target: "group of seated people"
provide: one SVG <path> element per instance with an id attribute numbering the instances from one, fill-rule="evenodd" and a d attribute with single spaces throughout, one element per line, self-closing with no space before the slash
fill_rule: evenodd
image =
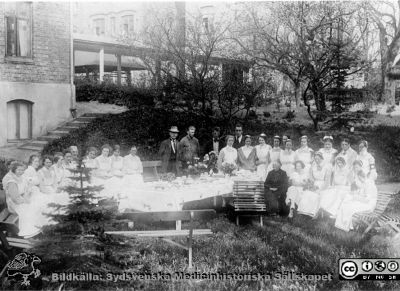
<path id="1" fill-rule="evenodd" d="M 285 149 L 279 149 L 279 137 L 275 136 L 274 141 L 275 153 L 271 154 L 272 150 L 269 151 L 268 163 L 265 184 L 265 198 L 267 204 L 272 201 L 277 201 L 277 212 L 284 215 L 289 211 L 288 217 L 292 218 L 297 208 L 297 213 L 310 216 L 314 218 L 318 217 L 322 212 L 326 212 L 334 220 L 337 228 L 348 231 L 352 228 L 352 217 L 356 212 L 371 211 L 375 208 L 377 199 L 377 190 L 375 183 L 377 176 L 374 158 L 368 151 L 368 141 L 359 142 L 359 153 L 353 150 L 348 139 L 342 139 L 340 152 L 332 148 L 333 137 L 329 136 L 324 137 L 324 147 L 316 152 L 308 147 L 308 139 L 305 135 L 301 137 L 301 147 L 293 152 L 291 140 L 286 140 Z M 272 164 L 272 170 L 268 169 Z"/>
<path id="2" fill-rule="evenodd" d="M 72 178 L 77 175 L 76 169 L 79 164 L 79 154 L 77 146 L 72 146 L 63 152 L 57 152 L 52 156 L 43 156 L 31 155 L 27 164 L 12 159 L 8 163 L 9 172 L 3 177 L 2 182 L 6 197 L 6 202 L 9 212 L 18 214 L 19 220 L 19 235 L 25 237 L 32 237 L 40 233 L 42 226 L 53 222 L 48 213 L 54 214 L 57 210 L 48 204 L 52 203 L 59 205 L 66 205 L 70 202 L 69 195 L 65 191 L 66 187 L 77 185 L 78 181 Z M 89 173 L 90 179 L 88 183 L 95 186 L 101 186 L 100 196 L 110 196 L 127 191 L 132 187 L 143 182 L 142 174 L 143 167 L 134 145 L 127 156 L 121 158 L 119 145 L 115 145 L 113 150 L 109 145 L 104 145 L 101 149 L 101 154 L 97 156 L 98 150 L 93 147 L 89 148 L 86 156 L 83 160 L 82 166 L 90 169 Z M 108 155 L 112 152 L 112 156 Z"/>
<path id="3" fill-rule="evenodd" d="M 226 146 L 219 151 L 217 166 L 221 171 L 227 163 L 232 164 L 240 170 L 255 172 L 265 183 L 265 201 L 278 200 L 278 213 L 283 214 L 289 212 L 289 217 L 293 217 L 294 209 L 298 213 L 316 217 L 320 210 L 326 211 L 331 217 L 336 219 L 335 225 L 339 228 L 347 231 L 352 228 L 351 218 L 354 213 L 374 209 L 377 197 L 375 182 L 377 176 L 374 159 L 368 151 L 368 143 L 364 141 L 359 142 L 359 153 L 353 150 L 348 139 L 342 139 L 340 153 L 333 148 L 333 139 L 330 135 L 323 138 L 324 147 L 315 152 L 309 147 L 307 135 L 300 138 L 301 147 L 293 151 L 293 144 L 288 136 L 282 137 L 283 148 L 281 148 L 281 139 L 278 135 L 273 138 L 273 146 L 266 144 L 266 134 L 260 134 L 258 140 L 259 144 L 253 147 L 250 135 L 244 137 L 245 144 L 237 149 L 233 147 L 234 136 L 226 136 Z M 9 211 L 18 214 L 20 235 L 28 237 L 37 234 L 42 226 L 51 223 L 51 219 L 43 213 L 49 210 L 48 204 L 52 202 L 63 205 L 69 204 L 69 197 L 64 188 L 77 182 L 72 178 L 79 163 L 79 154 L 77 146 L 71 146 L 68 150 L 49 156 L 40 157 L 36 155 L 31 156 L 27 165 L 18 161 L 10 161 L 9 170 L 2 181 L 6 196 L 6 201 Z M 127 193 L 143 182 L 143 167 L 135 146 L 131 147 L 129 154 L 123 157 L 120 154 L 120 148 L 117 144 L 112 148 L 108 145 L 103 145 L 99 155 L 97 148 L 91 146 L 81 164 L 90 170 L 90 184 L 102 187 L 100 195 L 109 197 Z"/>

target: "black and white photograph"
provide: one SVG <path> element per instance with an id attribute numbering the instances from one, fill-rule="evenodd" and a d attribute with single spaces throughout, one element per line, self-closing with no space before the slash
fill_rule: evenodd
<path id="1" fill-rule="evenodd" d="M 371 290 L 400 290 L 400 0 L 328 1 L 29 1 L 0 0 L 0 290 Z"/>

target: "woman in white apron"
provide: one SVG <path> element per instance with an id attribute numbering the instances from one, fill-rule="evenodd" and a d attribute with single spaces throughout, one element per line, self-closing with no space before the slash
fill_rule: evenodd
<path id="1" fill-rule="evenodd" d="M 273 146 L 271 150 L 270 151 L 270 162 L 267 169 L 267 173 L 269 173 L 273 168 L 273 163 L 278 161 L 278 159 L 280 164 L 281 164 L 280 159 L 280 154 L 282 150 L 280 147 L 280 137 L 278 136 L 274 136 L 273 141 Z"/>
<path id="2" fill-rule="evenodd" d="M 298 204 L 301 198 L 303 192 L 303 188 L 307 183 L 309 179 L 309 172 L 305 170 L 305 164 L 301 161 L 295 161 L 295 169 L 289 178 L 289 184 L 291 185 L 288 189 L 285 202 L 290 207 L 290 211 L 288 217 L 291 218 L 293 217 L 293 213 L 295 208 Z"/>
<path id="3" fill-rule="evenodd" d="M 368 142 L 364 140 L 359 143 L 359 153 L 356 159 L 362 162 L 362 169 L 364 173 L 370 179 L 374 181 L 376 181 L 377 177 L 377 174 L 375 166 L 375 160 L 373 156 L 368 152 Z"/>
<path id="4" fill-rule="evenodd" d="M 321 152 L 323 156 L 323 163 L 326 164 L 333 166 L 337 152 L 337 150 L 333 148 L 333 137 L 331 136 L 324 136 L 323 141 L 324 145 L 325 146 L 318 151 Z"/>
<path id="5" fill-rule="evenodd" d="M 295 153 L 292 149 L 292 142 L 289 138 L 289 140 L 287 140 L 285 146 L 285 150 L 281 151 L 280 154 L 280 160 L 282 165 L 281 169 L 285 171 L 287 173 L 288 177 L 290 177 L 294 170 L 294 165 L 296 157 Z"/>
<path id="6" fill-rule="evenodd" d="M 330 184 L 331 174 L 331 168 L 330 164 L 324 164 L 323 161 L 324 158 L 321 152 L 315 153 L 314 162 L 310 169 L 310 176 L 312 184 L 313 189 L 305 189 L 302 194 L 301 198 L 298 205 L 298 213 L 301 214 L 310 216 L 315 217 L 319 209 L 320 203 L 320 192 L 328 188 Z"/>
<path id="7" fill-rule="evenodd" d="M 218 156 L 218 160 L 217 163 L 219 172 L 223 172 L 223 168 L 225 164 L 231 164 L 237 168 L 237 161 L 238 155 L 237 151 L 234 147 L 233 149 L 234 138 L 232 135 L 228 135 L 227 137 L 226 135 L 226 145 L 220 152 Z"/>
<path id="8" fill-rule="evenodd" d="M 265 181 L 267 174 L 267 169 L 269 162 L 270 156 L 269 158 L 269 153 L 271 149 L 270 145 L 266 144 L 266 136 L 263 132 L 262 135 L 261 133 L 258 140 L 259 144 L 255 147 L 257 160 L 256 159 L 257 170 L 257 174 L 263 182 L 264 181 Z"/>
<path id="9" fill-rule="evenodd" d="M 136 146 L 132 146 L 129 155 L 126 155 L 123 159 L 123 169 L 124 176 L 122 181 L 123 185 L 124 192 L 128 194 L 131 193 L 134 188 L 143 184 L 143 167 L 142 163 L 140 159 L 137 155 L 137 150 Z"/>
<path id="10" fill-rule="evenodd" d="M 109 155 L 111 151 L 111 147 L 107 144 L 102 146 L 101 151 L 101 155 L 95 158 L 96 164 L 96 168 L 93 172 L 92 179 L 91 183 L 96 186 L 100 186 L 104 188 L 100 191 L 100 195 L 103 195 L 108 197 L 112 196 L 112 193 L 109 193 L 106 184 L 112 176 L 111 173 L 111 159 Z"/>
<path id="11" fill-rule="evenodd" d="M 309 147 L 308 146 L 308 137 L 304 135 L 300 139 L 301 147 L 295 151 L 296 155 L 296 160 L 298 160 L 302 161 L 305 165 L 305 170 L 308 171 L 310 170 L 311 164 L 313 160 L 313 150 Z"/>
<path id="12" fill-rule="evenodd" d="M 338 210 L 343 200 L 350 191 L 351 177 L 351 173 L 350 169 L 346 164 L 345 158 L 340 156 L 336 158 L 335 166 L 333 171 L 332 178 L 332 185 L 327 189 L 321 192 L 320 208 L 330 214 L 332 218 L 335 218 Z"/>
<path id="13" fill-rule="evenodd" d="M 30 191 L 31 193 L 40 195 L 39 182 L 40 184 L 40 178 L 37 171 L 40 165 L 40 160 L 39 156 L 34 154 L 35 155 L 31 155 L 28 161 L 28 166 L 23 174 L 24 178 L 28 183 L 29 188 L 30 186 Z"/>

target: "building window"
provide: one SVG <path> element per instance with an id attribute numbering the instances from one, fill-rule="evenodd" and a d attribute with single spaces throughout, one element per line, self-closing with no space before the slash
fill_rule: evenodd
<path id="1" fill-rule="evenodd" d="M 116 19 L 115 17 L 111 17 L 110 20 L 110 30 L 112 36 L 113 34 L 113 37 L 116 33 Z"/>
<path id="2" fill-rule="evenodd" d="M 127 15 L 122 17 L 122 26 L 123 32 L 125 35 L 129 35 L 133 33 L 134 31 L 134 16 L 132 15 Z"/>
<path id="3" fill-rule="evenodd" d="M 203 26 L 206 32 L 210 31 L 209 30 L 209 18 L 207 17 L 203 17 Z"/>
<path id="4" fill-rule="evenodd" d="M 7 34 L 6 35 L 6 56 L 15 57 L 19 57 L 32 58 L 32 7 L 31 3 L 27 2 L 6 2 L 5 9 L 6 7 L 5 13 Z"/>
<path id="5" fill-rule="evenodd" d="M 99 19 L 94 19 L 93 22 L 94 26 L 95 34 L 99 36 L 105 34 L 105 22 L 104 18 L 97 18 Z"/>

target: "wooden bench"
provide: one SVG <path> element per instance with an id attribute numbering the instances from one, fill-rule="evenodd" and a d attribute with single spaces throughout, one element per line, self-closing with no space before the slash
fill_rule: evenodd
<path id="1" fill-rule="evenodd" d="M 128 237 L 148 237 L 158 238 L 188 251 L 188 256 L 189 268 L 192 268 L 192 244 L 193 236 L 204 235 L 208 235 L 212 234 L 211 229 L 193 229 L 193 222 L 197 220 L 207 220 L 215 216 L 215 210 L 209 209 L 204 210 L 192 210 L 176 211 L 154 212 L 136 212 L 124 213 L 118 216 L 118 219 L 121 219 L 131 221 L 135 223 L 140 222 L 145 223 L 167 221 L 189 221 L 189 229 L 161 230 L 135 231 L 105 231 L 106 234 L 127 236 Z M 187 242 L 185 246 L 170 239 L 170 237 L 180 237 L 187 236 Z"/>
<path id="2" fill-rule="evenodd" d="M 266 207 L 264 195 L 264 182 L 260 181 L 234 181 L 233 194 L 233 204 L 236 217 L 236 224 L 239 225 L 239 216 L 251 216 L 258 215 L 260 220 L 260 225 L 263 226 L 263 222 L 262 215 L 266 213 Z"/>
<path id="3" fill-rule="evenodd" d="M 374 211 L 363 212 L 355 213 L 353 216 L 353 220 L 360 223 L 368 225 L 363 233 L 364 236 L 366 234 L 379 223 L 384 225 L 388 223 L 386 223 L 384 213 L 386 209 L 393 197 L 393 193 L 379 192 L 378 194 L 376 207 L 375 207 Z"/>
<path id="4" fill-rule="evenodd" d="M 147 168 L 151 168 L 153 173 L 153 177 L 149 177 L 145 175 L 144 174 L 146 173 L 143 173 L 144 181 L 147 182 L 153 181 L 157 181 L 159 178 L 157 167 L 161 167 L 161 161 L 159 160 L 155 161 L 142 161 L 143 170 L 145 170 Z"/>

